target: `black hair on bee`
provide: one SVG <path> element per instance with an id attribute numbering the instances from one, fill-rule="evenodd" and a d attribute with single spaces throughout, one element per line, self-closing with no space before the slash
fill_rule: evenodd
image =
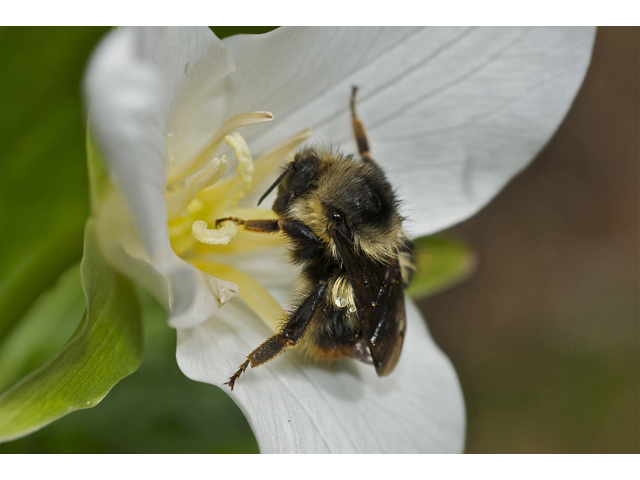
<path id="1" fill-rule="evenodd" d="M 282 233 L 288 241 L 291 260 L 302 267 L 301 284 L 294 307 L 278 331 L 247 356 L 246 360 L 227 383 L 232 390 L 235 382 L 250 364 L 252 369 L 272 359 L 289 348 L 300 345 L 311 357 L 327 360 L 349 357 L 373 364 L 379 377 L 390 374 L 396 366 L 402 347 L 406 326 L 403 289 L 407 286 L 412 268 L 412 244 L 402 228 L 404 218 L 399 214 L 399 202 L 381 167 L 371 158 L 365 131 L 355 112 L 356 87 L 353 87 L 351 99 L 352 125 L 360 156 L 346 155 L 326 149 L 306 148 L 298 152 L 258 203 L 277 187 L 278 193 L 272 208 L 279 218 L 270 220 L 241 220 L 233 217 L 216 220 L 216 226 L 225 221 L 234 221 L 247 230 L 264 233 Z"/>

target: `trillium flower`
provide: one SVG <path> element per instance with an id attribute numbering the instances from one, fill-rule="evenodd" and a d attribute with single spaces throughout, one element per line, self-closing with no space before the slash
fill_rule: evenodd
<path id="1" fill-rule="evenodd" d="M 250 352 L 270 335 L 295 289 L 297 271 L 287 262 L 282 238 L 240 231 L 231 223 L 216 231 L 212 222 L 221 217 L 270 218 L 274 212 L 256 209 L 256 201 L 298 145 L 306 141 L 355 153 L 347 104 L 352 84 L 360 87 L 357 110 L 368 131 L 373 157 L 382 165 L 402 201 L 407 230 L 413 237 L 434 233 L 469 217 L 484 205 L 540 151 L 564 117 L 580 85 L 589 62 L 594 35 L 592 28 L 282 28 L 265 35 L 232 37 L 222 42 L 207 28 L 145 29 L 123 28 L 108 34 L 93 56 L 85 80 L 90 129 L 116 188 L 93 193 L 96 228 L 101 250 L 112 266 L 143 284 L 170 311 L 169 324 L 178 331 L 177 363 L 191 379 L 221 386 Z M 434 343 L 416 307 L 407 300 L 407 333 L 402 355 L 392 376 L 378 379 L 372 366 L 349 360 L 327 366 L 309 363 L 293 350 L 266 365 L 244 374 L 231 395 L 246 415 L 263 452 L 460 452 L 464 446 L 465 414 L 460 384 L 449 361 Z"/>

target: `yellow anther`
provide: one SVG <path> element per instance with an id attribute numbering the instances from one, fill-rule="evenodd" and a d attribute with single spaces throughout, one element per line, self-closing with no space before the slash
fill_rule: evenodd
<path id="1" fill-rule="evenodd" d="M 217 150 L 224 136 L 233 131 L 244 126 L 273 121 L 273 114 L 269 112 L 251 112 L 237 115 L 228 120 L 213 136 L 210 140 L 196 156 L 192 161 L 188 162 L 184 165 L 177 166 L 169 172 L 168 179 L 168 185 L 172 185 L 183 179 L 203 166 L 214 154 Z"/>
<path id="2" fill-rule="evenodd" d="M 225 137 L 225 142 L 233 148 L 238 162 L 237 173 L 239 174 L 233 180 L 233 182 L 220 208 L 222 210 L 236 205 L 245 195 L 251 189 L 252 183 L 252 176 L 255 170 L 252 157 L 248 145 L 242 136 L 239 133 L 235 132 Z"/>
<path id="3" fill-rule="evenodd" d="M 254 169 L 253 160 L 248 146 L 245 140 L 238 132 L 234 132 L 234 133 L 225 137 L 225 142 L 234 149 L 237 158 L 239 163 L 237 171 L 240 178 L 250 186 Z"/>
<path id="4" fill-rule="evenodd" d="M 202 243 L 213 245 L 227 245 L 233 237 L 238 233 L 238 226 L 233 222 L 225 222 L 221 224 L 220 228 L 216 229 L 209 229 L 206 221 L 198 220 L 192 224 L 192 233 L 195 239 Z"/>

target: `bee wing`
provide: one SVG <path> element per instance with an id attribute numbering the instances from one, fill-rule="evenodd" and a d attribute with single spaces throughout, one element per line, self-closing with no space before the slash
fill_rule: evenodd
<path id="1" fill-rule="evenodd" d="M 361 278 L 355 280 L 358 285 L 354 288 L 356 299 L 356 304 L 360 302 L 359 311 L 359 317 L 364 336 L 369 345 L 377 375 L 382 376 L 390 374 L 394 369 L 399 358 L 403 342 L 406 326 L 403 286 L 399 263 L 396 259 L 392 264 L 377 264 L 362 270 Z"/>
<path id="2" fill-rule="evenodd" d="M 353 289 L 360 324 L 378 375 L 383 376 L 390 374 L 396 366 L 402 347 L 406 326 L 403 286 L 400 266 L 397 258 L 391 263 L 376 262 L 363 255 L 356 254 L 353 243 L 339 233 L 334 238 Z"/>

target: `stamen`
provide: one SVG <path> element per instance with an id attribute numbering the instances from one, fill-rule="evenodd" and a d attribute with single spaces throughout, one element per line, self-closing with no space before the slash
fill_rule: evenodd
<path id="1" fill-rule="evenodd" d="M 195 239 L 202 243 L 213 245 L 227 245 L 233 237 L 238 233 L 238 226 L 233 222 L 225 222 L 221 224 L 220 228 L 214 229 L 209 229 L 207 222 L 201 220 L 195 221 L 192 226 L 192 233 Z"/>
<path id="2" fill-rule="evenodd" d="M 225 137 L 225 142 L 233 148 L 239 163 L 238 170 L 238 174 L 245 184 L 250 187 L 254 170 L 253 162 L 250 151 L 246 142 L 242 136 L 239 133 L 235 132 L 234 133 Z"/>
<path id="3" fill-rule="evenodd" d="M 202 168 L 192 175 L 186 178 L 182 187 L 174 191 L 167 191 L 166 195 L 167 213 L 169 220 L 182 216 L 186 216 L 188 208 L 198 192 L 216 183 L 225 171 L 227 164 L 226 155 L 219 158 L 214 158 Z"/>
<path id="4" fill-rule="evenodd" d="M 214 135 L 211 139 L 196 156 L 191 162 L 187 162 L 187 165 L 182 165 L 178 166 L 179 170 L 174 172 L 169 172 L 167 185 L 171 186 L 183 179 L 200 168 L 212 157 L 219 147 L 223 138 L 232 131 L 244 126 L 261 123 L 270 122 L 273 118 L 273 114 L 269 112 L 250 112 L 236 115 L 227 121 Z"/>
<path id="5" fill-rule="evenodd" d="M 247 143 L 239 133 L 235 132 L 225 137 L 225 142 L 232 147 L 238 160 L 237 177 L 233 177 L 233 182 L 229 191 L 225 197 L 223 204 L 219 209 L 223 210 L 231 206 L 235 206 L 245 195 L 251 188 L 252 184 L 252 177 L 254 170 L 254 164 Z"/>
<path id="6" fill-rule="evenodd" d="M 276 169 L 285 162 L 289 161 L 293 155 L 294 149 L 301 143 L 308 139 L 311 133 L 311 128 L 307 127 L 306 129 L 291 137 L 276 147 L 270 150 L 258 158 L 254 163 L 255 169 L 252 178 L 251 188 L 254 188 L 260 184 Z M 201 200 L 204 204 L 217 205 L 221 205 L 225 203 L 225 198 L 228 197 L 233 185 L 238 180 L 234 177 L 222 181 L 214 186 L 204 190 L 199 193 L 197 198 Z"/>

